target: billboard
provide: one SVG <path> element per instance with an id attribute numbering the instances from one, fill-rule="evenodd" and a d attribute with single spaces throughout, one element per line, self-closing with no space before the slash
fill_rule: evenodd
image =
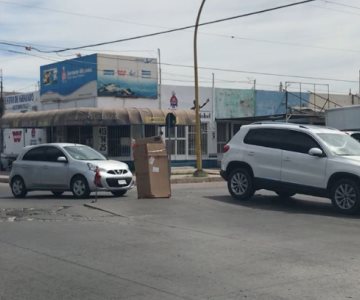
<path id="1" fill-rule="evenodd" d="M 255 116 L 269 116 L 274 115 L 285 114 L 286 108 L 286 92 L 274 91 L 262 91 L 258 90 L 260 91 L 256 91 L 256 97 L 255 104 L 256 102 Z M 287 96 L 288 97 L 287 102 L 288 107 L 308 107 L 309 103 L 309 93 L 297 93 L 289 92 Z"/>
<path id="2" fill-rule="evenodd" d="M 23 112 L 35 110 L 39 110 L 40 102 L 40 97 L 38 92 L 33 92 L 31 93 L 25 93 L 6 96 L 4 98 L 4 102 L 6 111 L 13 112 Z"/>
<path id="3" fill-rule="evenodd" d="M 41 78 L 40 83 L 40 92 L 41 100 L 66 100 L 87 98 L 96 96 L 97 62 L 97 57 L 96 54 L 90 55 L 43 66 L 40 67 L 40 74 Z"/>
<path id="4" fill-rule="evenodd" d="M 254 103 L 255 95 L 255 90 L 224 89 L 219 89 L 215 89 L 216 105 L 216 118 L 219 119 L 242 118 L 247 117 L 253 117 L 255 112 L 255 107 Z"/>
<path id="5" fill-rule="evenodd" d="M 153 58 L 145 58 L 122 56 L 104 55 L 99 53 L 98 58 L 97 83 L 97 96 L 102 97 L 139 98 L 158 99 L 158 73 L 157 60 Z"/>

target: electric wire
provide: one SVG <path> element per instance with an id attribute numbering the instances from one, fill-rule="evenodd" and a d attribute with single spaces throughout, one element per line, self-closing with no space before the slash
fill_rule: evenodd
<path id="1" fill-rule="evenodd" d="M 55 50 L 44 50 L 34 47 L 31 49 L 44 53 L 56 53 L 69 51 L 74 50 L 78 50 L 91 47 L 95 47 L 117 43 L 134 40 L 146 38 L 161 35 L 175 32 L 196 27 L 196 25 L 189 25 L 183 27 L 171 29 L 153 33 L 136 36 L 117 40 L 97 43 L 80 46 L 75 47 L 71 47 Z M 304 0 L 306 1 L 294 2 L 289 4 L 283 5 L 261 10 L 243 14 L 216 20 L 202 23 L 198 24 L 198 27 L 208 25 L 219 23 L 245 17 L 266 13 L 272 11 L 278 10 L 303 4 L 316 1 L 318 0 Z"/>

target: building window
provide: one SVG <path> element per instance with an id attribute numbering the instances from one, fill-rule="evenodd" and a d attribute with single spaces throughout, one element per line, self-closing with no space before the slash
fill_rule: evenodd
<path id="1" fill-rule="evenodd" d="M 144 129 L 145 133 L 145 137 L 149 137 L 156 136 L 157 134 L 157 125 L 146 125 L 143 127 L 145 127 Z"/>
<path id="2" fill-rule="evenodd" d="M 108 129 L 108 155 L 114 157 L 126 157 L 130 156 L 131 143 L 130 134 L 130 126 L 126 125 L 121 125 L 123 126 L 109 126 Z"/>
<path id="3" fill-rule="evenodd" d="M 67 129 L 67 136 L 66 141 L 70 143 L 74 143 L 83 144 L 88 146 L 93 147 L 93 127 L 91 126 L 68 126 Z"/>
<path id="4" fill-rule="evenodd" d="M 166 144 L 168 152 L 172 154 L 173 155 L 185 155 L 186 153 L 186 126 L 182 126 L 178 125 L 178 126 L 169 129 L 165 126 L 166 136 Z"/>
<path id="5" fill-rule="evenodd" d="M 201 138 L 201 151 L 203 155 L 209 154 L 208 153 L 208 129 L 208 124 L 206 123 L 202 123 L 200 128 Z M 188 139 L 189 146 L 188 149 L 188 154 L 191 155 L 196 155 L 195 144 L 195 133 L 196 127 L 194 126 L 189 126 Z"/>
<path id="6" fill-rule="evenodd" d="M 228 137 L 228 128 L 227 123 L 217 123 L 217 153 L 223 153 L 223 149 L 224 145 L 228 142 L 229 138 Z"/>

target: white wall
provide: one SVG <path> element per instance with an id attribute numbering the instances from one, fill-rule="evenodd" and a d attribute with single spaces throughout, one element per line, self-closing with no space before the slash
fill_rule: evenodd
<path id="1" fill-rule="evenodd" d="M 54 102 L 50 101 L 43 102 L 42 105 L 42 110 L 66 109 L 70 108 L 85 107 L 96 107 L 97 102 L 96 98 L 90 98 L 86 99 L 81 99 L 77 100 L 65 101 L 63 100 Z"/>
<path id="2" fill-rule="evenodd" d="M 148 108 L 155 109 L 159 108 L 159 103 L 157 99 L 137 99 L 127 98 L 107 97 L 98 97 L 97 100 L 97 104 L 96 106 L 100 108 Z"/>

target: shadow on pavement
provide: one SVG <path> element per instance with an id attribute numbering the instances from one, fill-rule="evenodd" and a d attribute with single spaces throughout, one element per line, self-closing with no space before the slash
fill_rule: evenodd
<path id="1" fill-rule="evenodd" d="M 33 193 L 35 194 L 27 194 L 25 198 L 17 198 L 13 197 L 14 202 L 15 201 L 23 201 L 27 199 L 38 200 L 62 200 L 83 201 L 91 201 L 96 199 L 97 198 L 98 200 L 103 199 L 125 199 L 129 196 L 128 195 L 120 196 L 121 197 L 110 195 L 112 194 L 104 194 L 98 195 L 96 198 L 95 194 L 91 194 L 88 198 L 76 198 L 71 194 L 66 194 L 58 196 L 56 196 L 50 193 L 51 194 L 39 194 Z M 9 196 L 3 196 L 5 197 L 0 197 L 0 199 L 3 198 L 9 199 Z"/>
<path id="2" fill-rule="evenodd" d="M 327 201 L 324 197 L 325 202 L 305 199 L 301 199 L 298 195 L 285 199 L 280 197 L 276 195 L 262 195 L 260 193 L 254 195 L 251 199 L 244 201 L 233 199 L 230 195 L 218 196 L 211 196 L 206 198 L 217 201 L 254 209 L 257 209 L 282 212 L 292 214 L 306 214 L 326 216 L 341 218 L 360 219 L 360 214 L 350 215 L 342 214 L 336 211 L 336 210 L 332 205 L 330 200 Z"/>

